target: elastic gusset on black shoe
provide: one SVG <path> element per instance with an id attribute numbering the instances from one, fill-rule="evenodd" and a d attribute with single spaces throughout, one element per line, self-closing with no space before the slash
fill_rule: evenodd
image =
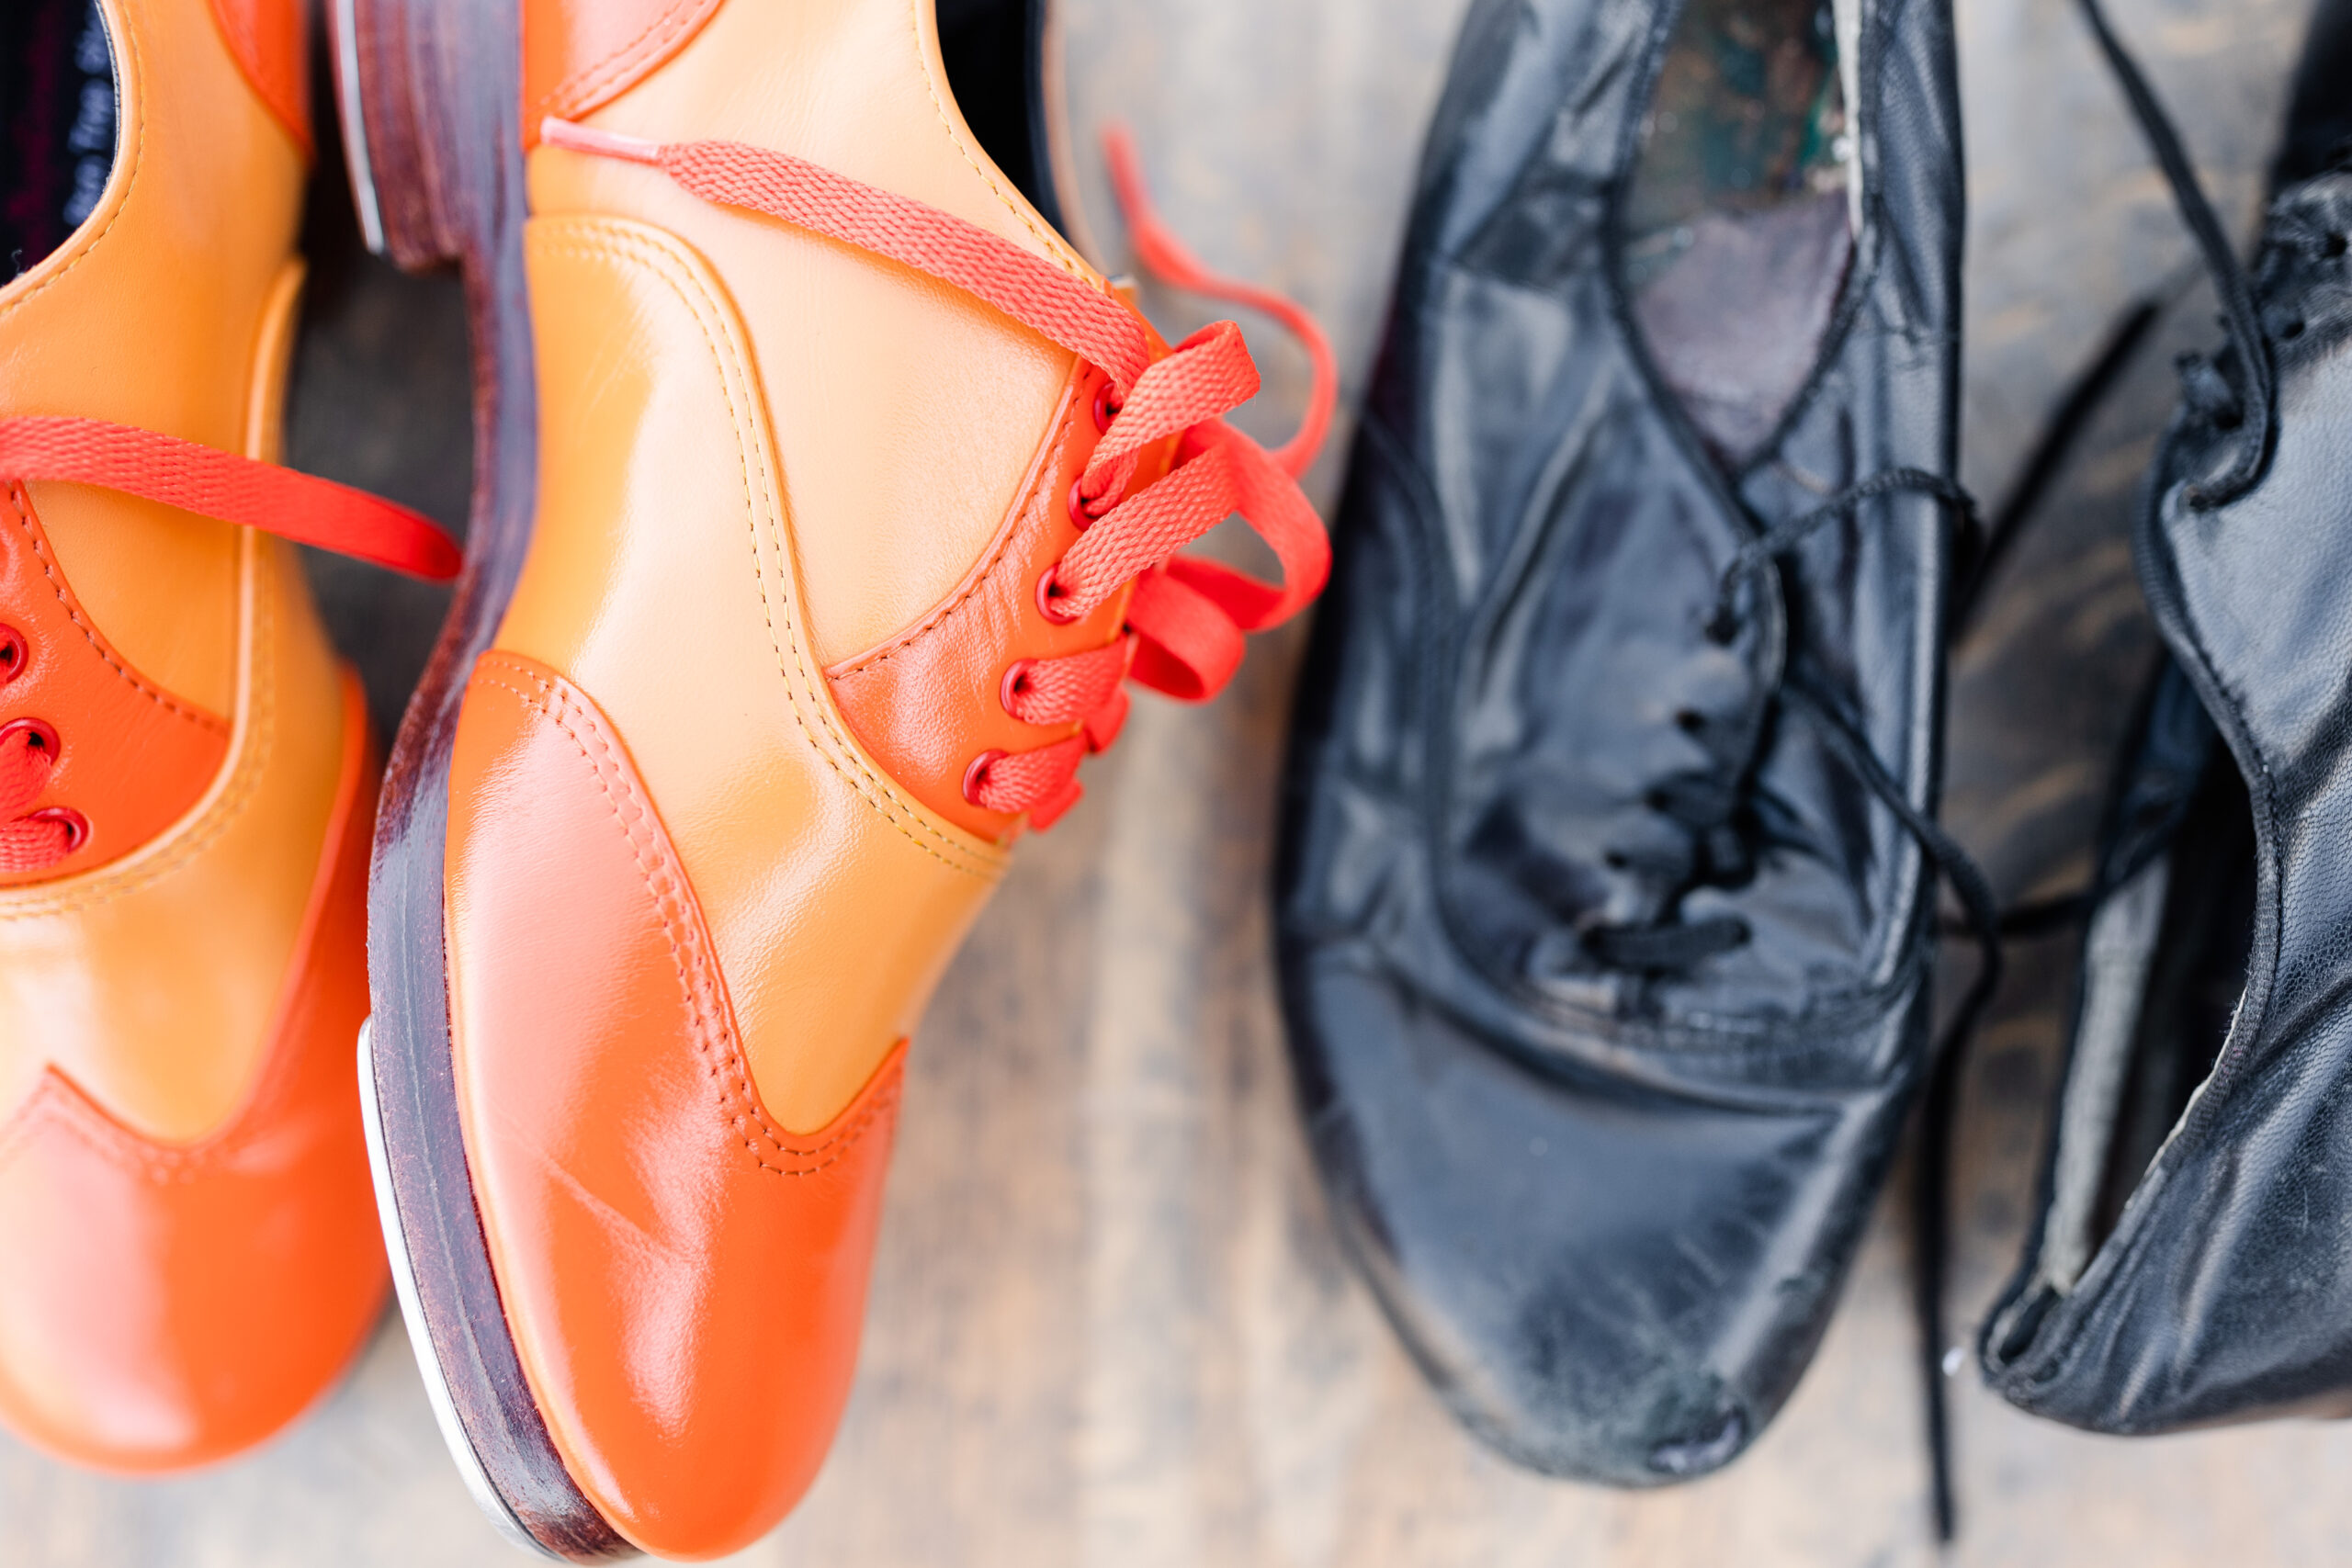
<path id="1" fill-rule="evenodd" d="M 1675 1482 L 1728 1463 L 1777 1414 L 1817 1345 L 1929 1055 L 1926 1009 L 1936 865 L 1954 853 L 1933 827 L 1944 682 L 1942 631 L 1961 495 L 1952 484 L 1962 185 L 1949 11 L 1939 0 L 1771 8 L 1762 44 L 1699 0 L 1484 0 L 1471 9 L 1427 148 L 1386 338 L 1357 446 L 1292 743 L 1278 878 L 1279 969 L 1303 1111 L 1340 1228 L 1406 1342 L 1463 1422 L 1514 1460 L 1544 1471 L 1633 1486 Z M 1724 92 L 1752 102 L 1709 117 Z"/>

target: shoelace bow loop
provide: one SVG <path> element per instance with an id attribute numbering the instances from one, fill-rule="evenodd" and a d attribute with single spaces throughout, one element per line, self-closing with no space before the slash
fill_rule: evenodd
<path id="1" fill-rule="evenodd" d="M 167 434 L 94 419 L 65 416 L 20 416 L 0 419 L 0 474 L 11 482 L 50 481 L 101 488 L 288 538 L 435 581 L 455 577 L 462 562 L 459 548 L 434 523 L 407 508 L 334 482 Z M 28 810 L 46 788 L 62 749 L 56 728 L 40 718 L 19 717 L 0 726 L 0 875 L 42 871 L 62 860 L 87 840 L 91 828 L 82 813 L 63 806 Z M 21 632 L 0 626 L 0 686 L 21 671 L 29 654 Z"/>
<path id="2" fill-rule="evenodd" d="M 1286 300 L 1216 275 L 1185 252 L 1152 213 L 1128 139 L 1115 129 L 1104 141 L 1140 259 L 1176 286 L 1262 308 L 1299 334 L 1313 365 L 1313 388 L 1300 433 L 1272 455 L 1222 418 L 1258 391 L 1261 381 L 1237 323 L 1219 321 L 1157 356 L 1147 327 L 1126 304 L 1070 271 L 967 220 L 787 154 L 726 141 L 656 143 L 549 118 L 541 125 L 542 144 L 649 164 L 705 201 L 749 209 L 889 259 L 958 288 L 1073 353 L 1110 378 L 1096 412 L 1102 432 L 1070 499 L 1081 536 L 1037 583 L 1038 611 L 1058 625 L 1081 620 L 1133 584 L 1119 641 L 1080 654 L 1023 660 L 1006 674 L 1002 704 L 1017 720 L 1043 725 L 1080 724 L 1080 733 L 1026 751 L 991 751 L 973 760 L 962 782 L 967 802 L 1046 827 L 1077 799 L 1079 760 L 1114 739 L 1127 708 L 1125 677 L 1183 701 L 1204 701 L 1223 689 L 1241 660 L 1243 634 L 1278 625 L 1316 596 L 1329 573 L 1329 544 L 1322 524 L 1296 484 L 1327 430 L 1337 392 L 1330 347 L 1310 316 Z M 1221 564 L 1176 553 L 1238 513 L 1274 553 L 1282 575 L 1271 583 Z M 1176 451 L 1168 472 L 1137 488 L 1133 482 L 1148 449 L 1173 438 Z"/>

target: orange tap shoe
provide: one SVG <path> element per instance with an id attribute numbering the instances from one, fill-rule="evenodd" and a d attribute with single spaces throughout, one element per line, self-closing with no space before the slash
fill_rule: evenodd
<path id="1" fill-rule="evenodd" d="M 0 226 L 17 266 L 0 295 L 0 1422 L 60 1457 L 118 1471 L 159 1472 L 220 1459 L 268 1437 L 317 1399 L 372 1327 L 385 1293 L 347 1044 L 364 1011 L 364 876 L 375 766 L 358 686 L 329 649 L 288 536 L 431 574 L 455 571 L 455 549 L 414 514 L 271 465 L 302 269 L 292 252 L 308 152 L 299 8 L 284 0 L 15 0 L 0 28 L 8 141 L 0 154 Z"/>
<path id="2" fill-rule="evenodd" d="M 482 1505 L 522 1542 L 579 1561 L 633 1550 L 698 1559 L 740 1549 L 782 1519 L 817 1472 L 849 1390 L 908 1035 L 1023 828 L 1043 829 L 1076 798 L 1079 761 L 1116 734 L 1129 676 L 1185 699 L 1212 695 L 1240 658 L 1243 632 L 1283 620 L 1321 585 L 1323 528 L 1295 485 L 1331 401 L 1325 373 L 1303 439 L 1271 456 L 1221 421 L 1258 381 L 1230 321 L 1170 349 L 1057 232 L 1042 150 L 1042 4 L 962 0 L 945 42 L 933 0 L 522 0 L 520 16 L 475 0 L 338 0 L 337 61 L 362 214 L 404 265 L 460 262 L 475 304 L 484 449 L 468 576 L 391 757 L 371 895 L 370 1139 L 402 1303 L 451 1448 Z M 1175 551 L 1237 511 L 1271 544 L 1284 577 L 1268 584 Z M 950 86 L 1003 88 L 980 119 L 1007 131 L 984 145 Z M 1193 282 L 1212 282 L 1148 228 L 1136 235 Z"/>

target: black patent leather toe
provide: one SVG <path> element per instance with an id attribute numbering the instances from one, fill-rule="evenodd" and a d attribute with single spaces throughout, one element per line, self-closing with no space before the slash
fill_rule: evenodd
<path id="1" fill-rule="evenodd" d="M 1619 1485 L 1677 1481 L 1729 1462 L 1774 1418 L 1819 1340 L 1924 1067 L 1932 874 L 1916 826 L 1934 810 L 1942 697 L 1961 200 L 1948 11 L 1931 0 L 1860 6 L 1854 192 L 1754 220 L 1693 220 L 1690 251 L 1731 278 L 1730 256 L 1838 260 L 1824 302 L 1776 317 L 1808 332 L 1804 364 L 1733 375 L 1716 344 L 1652 338 L 1711 319 L 1697 288 L 1644 304 L 1629 284 L 1628 194 L 1677 8 L 1664 0 L 1483 0 L 1471 10 L 1426 152 L 1387 334 L 1355 450 L 1293 734 L 1277 876 L 1279 968 L 1300 1096 L 1338 1223 L 1391 1317 L 1464 1422 L 1519 1461 Z"/>

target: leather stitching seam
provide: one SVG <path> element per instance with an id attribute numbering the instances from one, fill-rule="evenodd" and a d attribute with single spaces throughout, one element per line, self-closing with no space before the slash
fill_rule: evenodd
<path id="1" fill-rule="evenodd" d="M 274 745 L 276 652 L 271 593 L 260 581 L 268 557 L 249 557 L 254 609 L 250 631 L 250 728 L 246 745 L 232 749 L 234 772 L 223 794 L 173 850 L 153 862 L 127 867 L 108 866 L 89 874 L 90 885 L 70 896 L 8 906 L 8 890 L 0 890 L 0 922 L 81 912 L 134 893 L 177 871 L 220 840 L 255 797 Z"/>
<path id="2" fill-rule="evenodd" d="M 921 18 L 917 6 L 929 4 L 932 0 L 909 0 L 908 21 L 918 69 L 937 118 L 963 161 L 1014 218 L 1045 246 L 1048 257 L 1069 276 L 1091 288 L 1098 287 L 1067 256 L 1065 244 L 1049 230 L 1045 228 L 1005 189 L 1000 180 L 975 159 L 964 137 L 958 134 L 941 97 L 922 45 Z"/>
<path id="3" fill-rule="evenodd" d="M 842 671 L 835 680 L 845 680 L 881 666 L 898 653 L 909 649 L 943 626 L 992 581 L 996 571 L 1023 531 L 1020 524 L 1048 497 L 1059 474 L 1079 412 L 1074 399 L 1056 439 L 1053 452 L 1041 475 L 1046 483 L 1033 491 L 1017 513 L 1013 525 L 1003 532 L 985 565 L 950 600 L 932 611 L 920 624 L 876 652 Z"/>
<path id="4" fill-rule="evenodd" d="M 978 858 L 923 818 L 918 807 L 866 766 L 854 744 L 839 733 L 829 698 L 810 677 L 787 593 L 782 608 L 784 634 L 777 630 L 777 594 L 769 589 L 760 529 L 760 508 L 743 446 L 747 423 L 734 388 L 737 376 L 749 383 L 749 373 L 738 358 L 729 366 L 695 301 L 672 271 L 681 271 L 715 312 L 715 303 L 676 256 L 639 238 L 602 231 L 586 235 L 566 234 L 542 243 L 550 254 L 640 263 L 668 286 L 695 320 L 718 374 L 722 393 L 736 426 L 747 520 L 753 553 L 753 572 L 771 643 L 796 721 L 818 754 L 872 807 L 920 850 L 954 870 L 992 882 L 1000 867 Z M 775 488 L 764 449 L 752 430 L 759 457 L 761 484 L 771 493 Z M 801 708 L 804 700 L 817 709 L 822 739 Z M 789 556 L 786 540 L 774 541 L 780 559 Z M 791 667 L 787 669 L 784 644 L 792 642 Z M 855 767 L 844 767 L 835 750 L 851 759 Z"/>
<path id="5" fill-rule="evenodd" d="M 26 539 L 68 618 L 107 668 L 134 690 L 165 710 L 210 732 L 226 735 L 232 727 L 216 716 L 186 705 L 143 680 L 122 662 L 84 615 L 59 574 L 42 536 L 31 521 L 29 498 L 20 482 L 12 482 L 0 491 L 0 501 Z"/>
<path id="6" fill-rule="evenodd" d="M 714 13 L 718 0 L 678 0 L 636 35 L 596 62 L 590 63 L 558 84 L 544 100 L 548 109 L 568 117 L 594 102 L 596 94 L 645 61 L 659 56 L 678 39 L 679 35 L 695 30 Z M 536 127 L 525 128 L 535 135 Z"/>
<path id="7" fill-rule="evenodd" d="M 608 739 L 599 717 L 586 704 L 519 661 L 492 651 L 483 655 L 469 683 L 504 690 L 566 736 L 596 778 L 662 922 L 676 979 L 689 1013 L 696 1051 L 718 1094 L 718 1104 L 757 1167 L 781 1176 L 808 1175 L 842 1157 L 883 1109 L 879 1100 L 851 1125 L 817 1145 L 795 1147 L 791 1135 L 773 1123 L 752 1092 L 746 1059 L 714 976 L 715 965 L 695 924 L 683 919 L 682 875 L 659 837 L 650 803 Z M 748 1122 L 778 1155 L 817 1155 L 841 1145 L 842 1152 L 815 1167 L 803 1168 L 772 1165 L 744 1124 Z M 538 690 L 537 694 L 481 668 L 493 662 L 501 671 L 512 671 Z M 627 795 L 626 802 L 615 791 L 616 782 Z M 660 868 L 648 864 L 649 849 Z"/>

